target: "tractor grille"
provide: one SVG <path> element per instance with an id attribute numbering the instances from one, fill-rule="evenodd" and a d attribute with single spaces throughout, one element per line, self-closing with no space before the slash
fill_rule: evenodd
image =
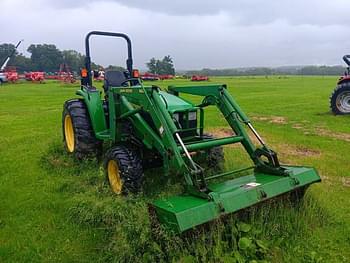
<path id="1" fill-rule="evenodd" d="M 181 130 L 180 135 L 181 137 L 185 137 L 196 136 L 197 132 L 197 112 L 195 111 L 186 111 L 184 112 L 177 112 L 173 114 L 173 118 L 177 121 L 177 126 L 180 126 Z"/>

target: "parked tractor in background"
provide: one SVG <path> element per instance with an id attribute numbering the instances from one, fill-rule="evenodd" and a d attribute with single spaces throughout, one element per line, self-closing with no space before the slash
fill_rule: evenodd
<path id="1" fill-rule="evenodd" d="M 344 62 L 347 64 L 347 68 L 343 76 L 340 77 L 337 83 L 337 85 L 330 97 L 330 107 L 332 112 L 336 115 L 341 115 L 350 114 L 350 55 L 344 55 L 343 58 Z"/>
<path id="2" fill-rule="evenodd" d="M 1 65 L 0 70 L 0 84 L 1 84 L 8 81 L 13 83 L 17 81 L 19 78 L 18 74 L 15 67 L 7 67 L 7 65 L 11 58 L 15 53 L 18 47 L 21 43 L 24 40 L 20 40 L 15 47 L 5 59 Z"/>
<path id="3" fill-rule="evenodd" d="M 308 167 L 281 165 L 275 152 L 262 139 L 230 93 L 225 84 L 217 84 L 197 86 L 171 86 L 165 91 L 154 85 L 146 86 L 139 77 L 138 71 L 133 69 L 131 41 L 127 34 L 93 31 L 86 36 L 85 43 L 86 54 L 85 67 L 81 73 L 81 88 L 75 93 L 80 97 L 68 100 L 64 103 L 62 117 L 62 127 L 65 146 L 68 153 L 79 159 L 102 153 L 104 146 L 108 147 L 104 159 L 105 174 L 112 191 L 116 194 L 136 193 L 140 191 L 145 170 L 151 168 L 159 168 L 161 172 L 152 176 L 166 176 L 171 173 L 178 175 L 178 180 L 182 180 L 184 187 L 184 193 L 176 196 L 165 196 L 150 203 L 150 213 L 169 229 L 179 233 L 226 215 L 290 192 L 301 198 L 309 185 L 321 180 L 315 169 Z M 128 49 L 126 64 L 127 71 L 106 71 L 103 96 L 92 84 L 90 49 L 89 38 L 94 35 L 116 37 L 126 40 Z M 223 172 L 224 151 L 222 145 L 242 144 L 242 147 L 252 162 L 249 167 Z M 204 119 L 208 107 L 215 107 L 221 112 L 233 134 L 219 139 L 207 134 Z M 183 98 L 183 94 L 195 95 L 203 98 L 201 102 L 195 103 Z M 255 137 L 260 146 L 256 146 L 248 135 L 247 128 Z M 208 172 L 211 168 L 214 173 Z"/>
<path id="4" fill-rule="evenodd" d="M 209 81 L 209 77 L 208 76 L 194 75 L 191 77 L 191 81 Z"/>
<path id="5" fill-rule="evenodd" d="M 75 83 L 76 80 L 73 73 L 67 63 L 64 63 L 60 65 L 60 68 L 57 77 L 58 80 L 64 83 Z"/>
<path id="6" fill-rule="evenodd" d="M 45 77 L 45 73 L 41 71 L 37 71 L 35 72 L 30 72 L 25 74 L 25 78 L 28 82 L 29 81 L 40 83 L 44 83 Z"/>

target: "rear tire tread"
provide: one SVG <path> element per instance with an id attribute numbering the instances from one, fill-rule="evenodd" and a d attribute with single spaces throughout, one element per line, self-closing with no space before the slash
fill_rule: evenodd
<path id="1" fill-rule="evenodd" d="M 91 122 L 88 111 L 85 104 L 83 100 L 79 99 L 73 99 L 65 102 L 64 107 L 62 118 L 63 136 L 65 142 L 64 123 L 64 118 L 68 113 L 71 117 L 74 130 L 74 138 L 75 144 L 73 153 L 77 159 L 83 159 L 91 156 L 95 156 L 100 154 L 102 150 L 102 142 L 96 138 L 92 127 Z"/>

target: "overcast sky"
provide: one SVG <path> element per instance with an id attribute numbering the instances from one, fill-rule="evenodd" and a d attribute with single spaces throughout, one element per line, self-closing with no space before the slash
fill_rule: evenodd
<path id="1" fill-rule="evenodd" d="M 168 54 L 172 56 L 177 69 L 226 68 L 256 66 L 274 66 L 316 64 L 339 65 L 343 54 L 350 53 L 350 6 L 348 0 L 201 0 L 107 0 L 103 1 L 95 0 L 0 0 L 0 43 L 7 42 L 14 43 L 21 39 L 25 40 L 19 51 L 23 53 L 30 44 L 50 43 L 55 44 L 61 49 L 73 49 L 84 52 L 84 37 L 88 31 L 95 30 L 122 32 L 126 33 L 132 38 L 135 67 L 145 68 L 145 63 L 152 57 L 160 58 Z M 120 40 L 94 37 L 92 41 L 92 59 L 102 65 L 116 64 L 125 65 L 125 44 Z"/>

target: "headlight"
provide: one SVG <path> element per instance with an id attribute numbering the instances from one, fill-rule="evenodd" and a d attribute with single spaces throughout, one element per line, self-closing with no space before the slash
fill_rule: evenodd
<path id="1" fill-rule="evenodd" d="M 191 121 L 198 119 L 196 117 L 196 113 L 194 110 L 193 112 L 189 112 L 188 116 L 188 120 Z"/>

